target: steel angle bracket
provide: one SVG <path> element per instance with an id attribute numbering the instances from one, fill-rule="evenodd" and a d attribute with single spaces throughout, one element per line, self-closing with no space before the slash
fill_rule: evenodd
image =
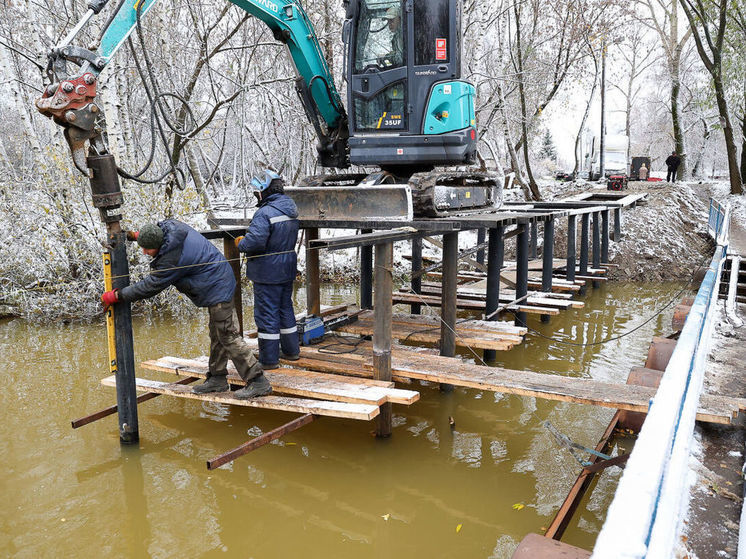
<path id="1" fill-rule="evenodd" d="M 593 462 L 588 461 L 579 456 L 576 450 L 579 450 L 606 460 L 612 460 L 611 456 L 599 452 L 595 450 L 581 445 L 574 442 L 566 435 L 558 431 L 549 421 L 545 421 L 543 424 L 553 436 L 558 445 L 568 450 L 573 457 L 577 460 L 579 464 L 585 468 L 593 465 Z"/>
<path id="2" fill-rule="evenodd" d="M 321 219 L 412 221 L 413 217 L 413 205 L 411 187 L 403 185 L 344 186 L 294 187 L 286 187 L 284 192 L 294 200 L 299 212 L 299 218 L 312 220 Z"/>

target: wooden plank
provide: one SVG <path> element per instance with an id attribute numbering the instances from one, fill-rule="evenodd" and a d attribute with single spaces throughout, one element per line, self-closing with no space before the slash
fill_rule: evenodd
<path id="1" fill-rule="evenodd" d="M 393 387 L 393 383 L 384 383 L 353 379 L 294 368 L 281 368 L 264 373 L 276 392 L 298 396 L 353 403 L 372 403 L 379 406 L 388 402 L 409 405 L 419 400 L 419 393 L 415 391 L 397 389 Z M 142 362 L 142 366 L 147 369 L 205 378 L 208 370 L 207 363 L 203 360 L 186 359 L 168 356 L 157 360 Z M 231 364 L 229 368 L 228 382 L 232 384 L 241 385 L 245 384 Z"/>
<path id="2" fill-rule="evenodd" d="M 515 326 L 513 322 L 499 321 L 486 321 L 475 319 L 459 321 L 458 327 L 466 330 L 485 331 L 522 336 L 526 334 L 528 330 L 524 327 Z M 399 323 L 413 324 L 417 326 L 437 323 L 440 324 L 440 319 L 434 316 L 422 315 L 403 314 L 395 313 L 393 316 L 393 321 Z"/>
<path id="3" fill-rule="evenodd" d="M 432 307 L 439 307 L 441 299 L 438 297 L 427 295 L 417 295 L 398 292 L 394 294 L 393 301 L 396 304 L 410 304 L 414 302 L 423 302 Z M 517 310 L 525 313 L 559 315 L 559 310 L 555 308 L 541 307 L 521 304 L 511 306 L 511 310 Z M 457 303 L 458 308 L 465 310 L 484 311 L 484 303 L 479 301 L 472 301 L 458 298 Z"/>
<path id="4" fill-rule="evenodd" d="M 560 309 L 577 308 L 584 308 L 584 302 L 570 299 L 572 295 L 557 294 L 546 292 L 539 292 L 529 296 L 526 300 L 526 304 L 550 307 L 555 307 Z M 458 296 L 466 300 L 486 301 L 486 292 L 478 289 L 466 288 L 458 288 Z M 501 289 L 499 297 L 500 303 L 508 303 L 516 299 L 515 291 Z M 441 291 L 440 286 L 423 285 L 421 289 L 423 295 L 440 295 Z M 399 293 L 408 293 L 410 289 L 405 287 L 400 289 Z"/>
<path id="5" fill-rule="evenodd" d="M 300 413 L 361 420 L 371 420 L 378 415 L 379 409 L 378 405 L 304 399 L 270 395 L 244 400 L 236 398 L 229 392 L 198 394 L 193 393 L 191 387 L 156 381 L 146 379 L 136 378 L 136 387 L 138 391 L 162 394 L 185 398 L 240 406 Z M 106 386 L 117 386 L 114 375 L 103 379 L 101 383 Z"/>
<path id="6" fill-rule="evenodd" d="M 395 352 L 392 363 L 393 369 L 397 375 L 433 382 L 445 383 L 479 389 L 561 401 L 589 404 L 605 407 L 647 412 L 650 398 L 655 396 L 656 390 L 640 386 L 612 383 L 565 376 L 474 365 L 457 360 L 438 356 L 420 356 Z M 729 424 L 738 410 L 738 404 L 732 399 L 726 400 L 720 397 L 703 396 L 697 418 L 701 421 Z"/>

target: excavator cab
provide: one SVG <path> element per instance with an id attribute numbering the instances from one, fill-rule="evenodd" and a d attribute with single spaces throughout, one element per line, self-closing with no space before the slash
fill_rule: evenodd
<path id="1" fill-rule="evenodd" d="M 394 171 L 398 169 L 425 170 L 438 166 L 460 165 L 474 163 L 477 141 L 474 112 L 475 87 L 461 79 L 461 0 L 346 0 L 346 18 L 343 30 L 346 56 L 345 65 L 348 87 L 349 137 L 350 163 L 358 165 L 374 165 Z"/>

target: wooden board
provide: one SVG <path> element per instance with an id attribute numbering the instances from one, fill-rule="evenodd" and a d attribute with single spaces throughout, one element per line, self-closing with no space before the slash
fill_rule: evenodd
<path id="1" fill-rule="evenodd" d="M 264 373 L 275 391 L 285 394 L 343 402 L 360 403 L 371 403 L 379 406 L 388 402 L 409 405 L 419 400 L 419 393 L 415 391 L 396 389 L 392 382 L 348 378 L 300 369 L 296 366 L 292 368 L 281 368 Z M 202 378 L 206 378 L 208 368 L 206 359 L 187 359 L 167 356 L 159 359 L 140 363 L 146 369 Z M 234 367 L 229 365 L 228 381 L 232 384 L 241 385 L 246 384 L 238 375 Z"/>
<path id="2" fill-rule="evenodd" d="M 429 306 L 434 307 L 440 307 L 442 298 L 429 295 L 417 295 L 399 292 L 393 294 L 393 303 L 398 304 L 425 303 Z M 560 310 L 553 308 L 521 304 L 511 305 L 511 309 L 523 312 L 537 314 L 558 315 Z M 457 308 L 465 310 L 472 310 L 484 312 L 485 308 L 484 302 L 480 301 L 474 301 L 463 299 L 457 299 Z"/>
<path id="3" fill-rule="evenodd" d="M 513 322 L 499 321 L 486 321 L 474 319 L 467 320 L 459 319 L 458 326 L 460 329 L 481 332 L 486 331 L 521 337 L 525 335 L 528 331 L 526 327 L 515 326 Z M 397 323 L 410 324 L 417 326 L 432 324 L 440 324 L 440 318 L 434 316 L 410 314 L 394 313 L 392 316 L 392 321 Z M 372 311 L 367 311 L 359 316 L 372 316 Z"/>
<path id="4" fill-rule="evenodd" d="M 305 399 L 271 395 L 244 400 L 237 399 L 229 392 L 198 394 L 192 393 L 192 387 L 136 378 L 136 390 L 145 392 L 162 394 L 191 399 L 248 407 L 285 411 L 304 414 L 308 413 L 333 417 L 362 420 L 371 420 L 379 414 L 379 407 L 375 405 Z M 106 386 L 116 386 L 115 376 L 102 379 L 101 383 Z"/>
<path id="5" fill-rule="evenodd" d="M 650 398 L 655 396 L 655 389 L 552 374 L 513 370 L 496 367 L 487 367 L 466 363 L 457 358 L 428 355 L 419 355 L 415 352 L 403 350 L 392 350 L 392 372 L 394 376 L 504 393 L 535 397 L 544 399 L 594 405 L 611 408 L 647 412 Z M 704 395 L 701 400 L 697 420 L 723 424 L 729 424 L 743 406 L 743 399 Z M 372 370 L 370 352 L 359 348 L 358 352 L 333 357 L 337 363 L 355 365 Z M 301 352 L 302 358 L 312 360 L 326 360 L 328 356 L 317 352 L 313 347 L 302 347 Z"/>
<path id="6" fill-rule="evenodd" d="M 564 309 L 573 308 L 583 308 L 585 304 L 581 301 L 577 301 L 570 299 L 571 295 L 556 294 L 555 293 L 538 293 L 529 296 L 526 300 L 526 304 Z M 468 300 L 486 301 L 486 290 L 471 287 L 462 287 L 457 288 L 458 297 Z M 501 289 L 499 296 L 499 303 L 508 303 L 516 299 L 515 291 L 510 289 Z M 442 292 L 440 286 L 436 284 L 424 285 L 421 287 L 422 294 L 440 296 Z M 404 293 L 410 292 L 410 288 L 402 288 L 399 292 Z"/>

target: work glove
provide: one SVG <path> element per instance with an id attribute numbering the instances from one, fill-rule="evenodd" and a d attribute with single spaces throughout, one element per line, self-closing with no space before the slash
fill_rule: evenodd
<path id="1" fill-rule="evenodd" d="M 118 288 L 113 290 L 107 291 L 102 294 L 101 298 L 105 311 L 110 306 L 115 303 L 119 302 Z"/>
<path id="2" fill-rule="evenodd" d="M 234 239 L 234 243 L 236 247 L 237 248 L 238 248 L 240 243 L 244 238 L 244 236 L 239 236 Z"/>
<path id="3" fill-rule="evenodd" d="M 139 236 L 139 231 L 127 231 L 126 234 L 126 238 L 127 240 L 132 242 L 136 242 Z"/>

